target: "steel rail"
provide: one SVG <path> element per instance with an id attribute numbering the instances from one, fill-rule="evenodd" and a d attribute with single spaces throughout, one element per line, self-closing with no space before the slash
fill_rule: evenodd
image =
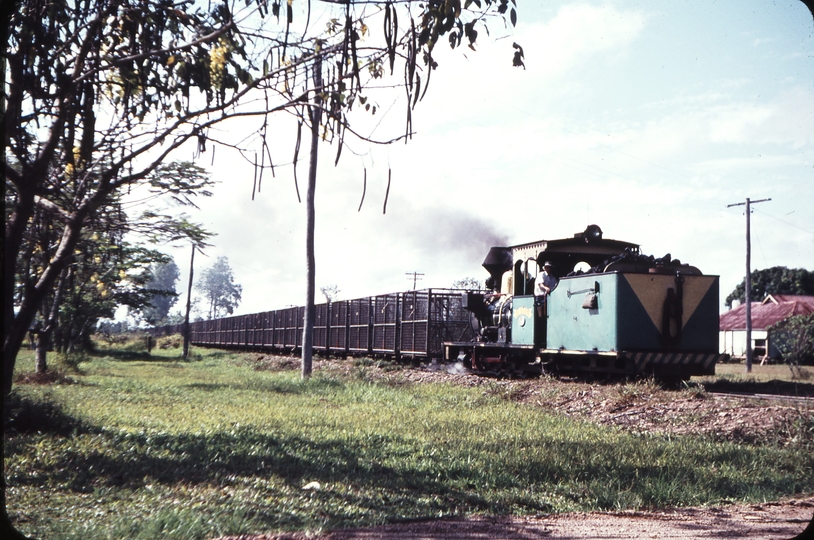
<path id="1" fill-rule="evenodd" d="M 736 392 L 729 392 L 707 391 L 707 393 L 715 397 L 718 397 L 732 399 L 751 399 L 771 401 L 787 401 L 814 405 L 814 396 L 796 396 L 781 394 L 748 393 Z"/>

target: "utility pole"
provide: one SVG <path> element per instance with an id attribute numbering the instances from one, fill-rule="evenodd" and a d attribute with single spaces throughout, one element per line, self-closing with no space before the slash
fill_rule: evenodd
<path id="1" fill-rule="evenodd" d="M 746 197 L 745 203 L 735 203 L 727 205 L 727 208 L 737 206 L 745 205 L 746 223 L 746 266 L 745 289 L 746 319 L 746 370 L 749 374 L 752 370 L 753 351 L 751 335 L 752 331 L 751 308 L 751 246 L 750 223 L 751 205 L 762 202 L 770 201 L 770 198 L 762 199 L 753 201 Z"/>
<path id="2" fill-rule="evenodd" d="M 421 279 L 422 278 L 420 277 L 425 275 L 423 273 L 413 272 L 409 272 L 405 274 L 409 277 L 412 276 L 413 286 L 413 290 L 416 290 L 416 286 L 417 280 Z"/>

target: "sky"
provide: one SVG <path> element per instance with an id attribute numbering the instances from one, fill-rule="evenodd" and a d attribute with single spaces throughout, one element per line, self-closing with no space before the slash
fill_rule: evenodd
<path id="1" fill-rule="evenodd" d="M 596 223 L 608 238 L 638 243 L 645 254 L 678 258 L 720 278 L 720 303 L 745 277 L 746 225 L 744 206 L 727 207 L 746 200 L 771 199 L 751 207 L 752 270 L 778 266 L 814 270 L 814 20 L 801 1 L 742 0 L 518 2 L 518 26 L 479 33 L 477 51 L 440 45 L 428 93 L 413 112 L 413 138 L 407 143 L 375 146 L 352 140 L 335 168 L 335 147 L 322 143 L 316 193 L 316 279 L 318 303 L 320 286 L 338 286 L 340 300 L 412 289 L 414 272 L 422 274 L 416 288 L 443 288 L 464 277 L 487 278 L 481 264 L 490 247 L 570 237 Z M 253 166 L 223 146 L 199 158 L 217 183 L 213 195 L 189 216 L 215 234 L 205 256 L 196 256 L 196 274 L 220 256 L 226 256 L 244 293 L 238 315 L 304 304 L 306 291 L 305 204 L 297 201 L 291 165 L 296 135 L 289 119 L 273 119 L 275 176 L 265 173 L 260 191 L 252 201 Z M 404 132 L 405 103 L 399 91 L 370 92 L 378 115 L 361 115 L 354 125 L 364 134 L 384 138 Z M 224 126 L 216 136 L 237 141 L 259 125 Z M 171 251 L 184 275 L 177 289 L 185 292 L 189 247 Z M 307 176 L 307 155 L 302 151 L 297 171 L 303 199 Z M 510 65 L 515 41 L 524 48 L 525 70 Z"/>

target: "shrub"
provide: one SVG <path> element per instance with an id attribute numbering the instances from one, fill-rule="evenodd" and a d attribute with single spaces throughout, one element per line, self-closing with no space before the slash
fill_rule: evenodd
<path id="1" fill-rule="evenodd" d="M 62 353 L 57 353 L 55 356 L 55 364 L 57 368 L 67 372 L 80 373 L 79 366 L 81 363 L 89 361 L 89 356 L 87 352 L 83 350 L 75 350 Z"/>
<path id="2" fill-rule="evenodd" d="M 772 341 L 782 355 L 785 362 L 791 366 L 814 365 L 814 313 L 794 316 L 773 325 L 769 329 Z"/>
<path id="3" fill-rule="evenodd" d="M 162 336 L 156 339 L 156 347 L 163 350 L 168 349 L 181 348 L 183 344 L 183 337 L 179 334 L 174 334 L 167 336 Z"/>

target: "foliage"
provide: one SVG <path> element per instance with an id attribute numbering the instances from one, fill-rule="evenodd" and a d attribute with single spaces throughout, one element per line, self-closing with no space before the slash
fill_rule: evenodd
<path id="1" fill-rule="evenodd" d="M 457 289 L 475 290 L 479 290 L 483 289 L 483 282 L 477 278 L 469 277 L 465 277 L 465 278 L 453 281 L 452 288 Z"/>
<path id="2" fill-rule="evenodd" d="M 148 306 L 141 310 L 142 317 L 149 324 L 156 326 L 167 323 L 170 310 L 178 300 L 178 295 L 175 284 L 180 277 L 180 270 L 174 260 L 163 263 L 153 263 L 150 268 L 150 278 L 146 285 L 146 289 L 151 295 Z"/>
<path id="3" fill-rule="evenodd" d="M 156 341 L 156 345 L 158 349 L 177 349 L 182 347 L 183 343 L 183 337 L 179 334 L 174 334 L 172 335 L 159 337 Z"/>
<path id="4" fill-rule="evenodd" d="M 751 272 L 751 296 L 753 300 L 760 301 L 770 294 L 775 295 L 814 295 L 814 273 L 804 269 L 791 269 L 781 266 L 778 266 Z M 745 303 L 745 286 L 743 282 L 738 284 L 734 290 L 725 298 L 725 305 L 731 308 L 734 299 Z"/>
<path id="5" fill-rule="evenodd" d="M 113 342 L 117 340 L 119 335 L 123 334 L 131 330 L 131 323 L 126 319 L 118 321 L 111 320 L 107 319 L 108 320 L 102 320 L 97 324 L 96 333 L 101 336 L 107 341 Z"/>
<path id="6" fill-rule="evenodd" d="M 477 514 L 520 515 L 573 511 L 633 509 L 772 500 L 814 489 L 812 453 L 793 447 L 734 445 L 692 436 L 668 437 L 637 435 L 556 415 L 548 415 L 481 389 L 440 384 L 384 384 L 367 378 L 318 376 L 302 381 L 294 371 L 257 371 L 244 357 L 218 351 L 203 351 L 201 362 L 121 361 L 98 357 L 83 366 L 82 384 L 47 387 L 19 386 L 15 392 L 20 407 L 36 412 L 37 418 L 54 414 L 54 421 L 38 420 L 41 430 L 8 437 L 6 447 L 10 511 L 15 522 L 27 535 L 48 538 L 206 538 L 282 530 L 314 531 L 406 520 Z"/>
<path id="7" fill-rule="evenodd" d="M 39 346 L 50 348 L 51 343 L 60 350 L 87 345 L 98 320 L 112 317 L 118 305 L 123 305 L 137 311 L 147 305 L 152 293 L 146 287 L 149 264 L 168 260 L 166 255 L 127 240 L 148 233 L 148 240 L 177 236 L 180 229 L 189 228 L 199 231 L 198 227 L 168 216 L 150 217 L 148 222 L 142 217 L 131 219 L 122 211 L 120 201 L 115 198 L 89 215 L 91 228 L 81 234 L 68 260 L 69 264 L 61 271 L 56 292 L 47 292 L 32 325 L 40 332 L 40 340 L 45 334 L 45 343 Z M 22 238 L 15 282 L 15 306 L 20 306 L 25 302 L 27 293 L 37 285 L 50 263 L 57 255 L 66 228 L 57 213 L 47 207 L 37 206 L 31 220 L 31 225 Z"/>
<path id="8" fill-rule="evenodd" d="M 208 319 L 215 319 L 233 313 L 241 301 L 242 287 L 234 282 L 234 277 L 227 257 L 218 257 L 215 263 L 210 267 L 203 270 L 198 281 L 195 286 L 197 290 L 203 294 L 208 305 Z"/>
<path id="9" fill-rule="evenodd" d="M 89 355 L 84 351 L 67 351 L 67 352 L 56 354 L 56 364 L 57 368 L 68 372 L 77 373 L 81 372 L 79 366 L 90 359 Z"/>
<path id="10" fill-rule="evenodd" d="M 99 320 L 113 318 L 116 309 L 120 304 L 135 309 L 143 308 L 149 302 L 150 294 L 145 288 L 148 268 L 151 262 L 157 260 L 166 260 L 166 256 L 159 252 L 124 242 L 118 246 L 107 245 L 91 238 L 81 244 L 74 262 L 69 269 L 65 296 L 60 311 L 56 342 L 59 349 L 71 349 L 78 346 L 87 347 Z"/>
<path id="11" fill-rule="evenodd" d="M 320 290 L 323 295 L 328 303 L 335 301 L 337 299 L 340 292 L 339 286 L 335 284 L 333 285 L 320 287 Z"/>
<path id="12" fill-rule="evenodd" d="M 92 227 L 92 215 L 130 188 L 142 186 L 187 202 L 202 186 L 181 175 L 164 175 L 165 182 L 154 183 L 154 175 L 170 155 L 188 143 L 196 145 L 198 157 L 209 149 L 214 158 L 214 141 L 260 157 L 259 172 L 273 168 L 271 150 L 266 141 L 269 115 L 279 111 L 292 112 L 298 119 L 298 138 L 302 125 L 320 118 L 324 139 L 337 141 L 337 161 L 347 134 L 355 135 L 348 117 L 354 106 L 363 117 L 376 114 L 377 106 L 368 89 L 401 86 L 408 102 L 404 134 L 380 143 L 412 136 L 412 111 L 428 88 L 431 73 L 438 65 L 433 56 L 434 47 L 445 38 L 453 48 L 464 42 L 473 50 L 479 33 L 494 18 L 516 24 L 515 0 L 432 0 L 428 2 L 327 2 L 323 24 L 312 24 L 311 1 L 226 0 L 215 4 L 188 0 L 92 0 L 85 2 L 43 2 L 39 0 L 18 0 L 4 5 L 8 18 L 1 57 L 7 77 L 4 148 L 9 161 L 5 168 L 7 196 L 4 287 L 4 340 L 4 393 L 8 393 L 17 352 L 37 310 L 53 291 L 84 231 Z M 36 208 L 47 208 L 65 224 L 58 246 L 33 288 L 27 288 L 16 312 L 12 304 L 18 260 Z M 232 118 L 256 118 L 256 131 L 241 143 L 217 140 L 211 128 Z M 512 63 L 522 66 L 522 49 L 515 43 Z M 312 116 L 305 112 L 312 107 L 326 113 Z"/>
<path id="13" fill-rule="evenodd" d="M 112 194 L 96 207 L 89 209 L 84 227 L 75 228 L 63 210 L 71 206 L 77 190 L 83 190 L 82 185 L 70 184 L 53 188 L 50 201 L 35 205 L 27 226 L 17 240 L 19 248 L 13 286 L 16 325 L 22 324 L 26 311 L 30 312 L 39 300 L 39 311 L 35 312 L 30 323 L 38 332 L 38 349 L 42 360 L 39 369 L 45 371 L 45 350 L 54 347 L 63 352 L 90 345 L 90 336 L 100 319 L 113 318 L 117 306 L 126 306 L 135 312 L 146 307 L 153 293 L 146 288 L 149 264 L 167 262 L 167 255 L 132 241 L 141 238 L 153 243 L 187 238 L 200 242 L 210 234 L 187 220 L 185 216 L 175 217 L 150 211 L 131 217 L 124 211 L 120 193 Z M 177 195 L 189 198 L 195 192 L 206 195 L 205 187 L 211 183 L 206 172 L 198 167 L 182 163 L 161 166 L 148 177 L 152 185 L 161 186 L 168 175 L 181 176 L 192 191 Z M 6 198 L 7 227 L 12 220 L 12 210 L 20 197 L 17 184 L 7 184 Z M 55 272 L 55 261 L 62 259 L 63 263 L 54 290 L 44 284 L 49 273 Z M 75 233 L 72 251 L 66 249 L 65 238 Z M 99 172 L 95 168 L 87 173 L 90 179 L 98 178 Z M 10 351 L 3 361 L 14 361 Z M 13 344 L 7 339 L 3 346 L 11 349 Z"/>
<path id="14" fill-rule="evenodd" d="M 791 366 L 814 365 L 814 313 L 810 314 L 794 316 L 774 324 L 768 329 L 771 341 L 781 353 L 785 362 Z"/>

